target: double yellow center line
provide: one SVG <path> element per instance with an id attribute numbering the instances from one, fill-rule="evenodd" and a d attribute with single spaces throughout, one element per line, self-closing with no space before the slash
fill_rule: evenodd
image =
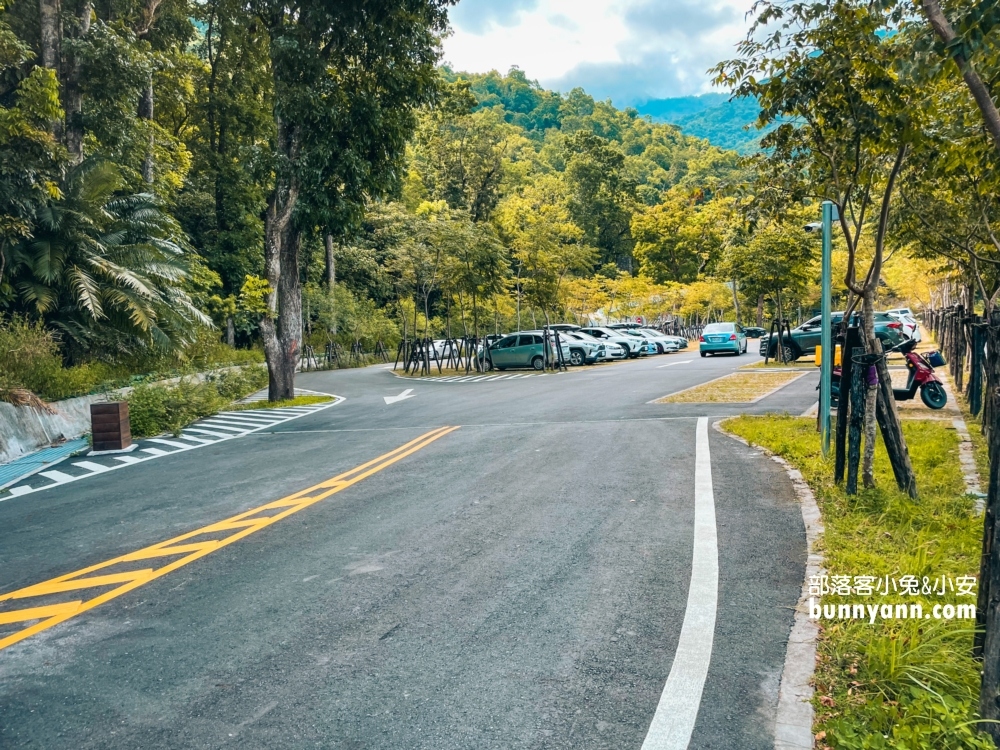
<path id="1" fill-rule="evenodd" d="M 297 493 L 152 546 L 0 596 L 0 626 L 25 624 L 23 628 L 0 639 L 1 650 L 111 600 L 256 532 L 358 483 L 460 428 L 443 427 L 424 434 L 394 450 L 344 473 Z M 66 601 L 67 593 L 93 589 L 93 598 Z M 174 558 L 158 567 L 140 567 L 141 562 Z"/>

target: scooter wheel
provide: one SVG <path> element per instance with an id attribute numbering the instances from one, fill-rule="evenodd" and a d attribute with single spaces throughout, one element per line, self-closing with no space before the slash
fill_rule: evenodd
<path id="1" fill-rule="evenodd" d="M 935 410 L 943 408 L 947 403 L 947 395 L 942 385 L 938 383 L 932 382 L 924 385 L 921 389 L 921 398 L 924 404 L 928 407 Z"/>

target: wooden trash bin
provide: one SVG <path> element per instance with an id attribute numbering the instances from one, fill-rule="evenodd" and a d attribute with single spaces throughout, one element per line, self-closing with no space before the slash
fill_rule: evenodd
<path id="1" fill-rule="evenodd" d="M 112 451 L 123 451 L 129 449 L 132 444 L 128 406 L 127 402 L 111 402 L 109 403 L 95 403 L 90 405 L 91 413 L 93 445 L 91 449 L 95 452 Z"/>

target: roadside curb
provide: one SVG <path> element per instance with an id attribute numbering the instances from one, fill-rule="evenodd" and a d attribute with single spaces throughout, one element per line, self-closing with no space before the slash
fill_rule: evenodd
<path id="1" fill-rule="evenodd" d="M 817 543 L 824 530 L 823 521 L 814 494 L 798 470 L 794 468 L 783 458 L 724 429 L 721 420 L 712 424 L 716 431 L 764 454 L 783 467 L 792 483 L 799 502 L 806 533 L 807 559 L 803 584 L 788 642 L 779 689 L 778 703 L 775 719 L 775 750 L 811 750 L 814 746 L 812 729 L 814 714 L 812 703 L 814 688 L 811 683 L 816 663 L 816 647 L 819 631 L 818 624 L 808 618 L 809 579 L 822 574 L 823 558 L 817 547 Z"/>
<path id="2" fill-rule="evenodd" d="M 950 403 L 954 404 L 958 412 L 958 416 L 952 418 L 952 423 L 959 437 L 959 459 L 967 494 L 975 498 L 975 511 L 977 515 L 982 515 L 985 509 L 985 499 L 975 458 L 973 443 L 966 424 L 960 403 L 952 386 L 950 375 L 946 372 L 942 372 L 940 378 Z"/>

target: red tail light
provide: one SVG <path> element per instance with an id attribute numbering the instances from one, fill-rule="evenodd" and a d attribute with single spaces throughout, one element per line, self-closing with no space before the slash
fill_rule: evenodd
<path id="1" fill-rule="evenodd" d="M 729 338 L 730 341 L 735 341 L 737 337 L 736 336 L 735 334 L 731 334 Z"/>
<path id="2" fill-rule="evenodd" d="M 699 338 L 699 342 L 705 343 L 705 339 L 703 335 L 702 334 Z"/>
<path id="3" fill-rule="evenodd" d="M 896 322 L 887 324 L 888 329 L 889 328 L 896 329 L 901 329 L 903 324 Z"/>

